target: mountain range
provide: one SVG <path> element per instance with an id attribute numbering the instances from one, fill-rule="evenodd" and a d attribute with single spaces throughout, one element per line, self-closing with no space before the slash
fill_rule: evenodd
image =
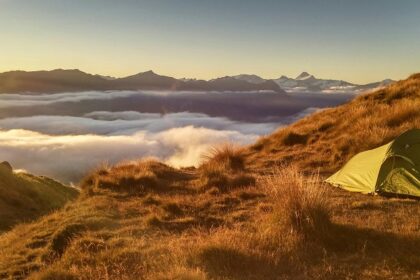
<path id="1" fill-rule="evenodd" d="M 182 80 L 171 77 L 159 75 L 151 71 L 139 73 L 131 76 L 120 78 L 115 78 L 89 74 L 76 69 L 70 70 L 57 69 L 50 71 L 13 71 L 0 73 L 0 93 L 42 92 L 47 93 L 74 91 L 105 90 L 163 90 L 186 91 L 271 91 L 281 93 L 285 92 L 274 81 L 268 80 L 264 80 L 260 83 L 252 83 L 232 77 L 223 77 L 207 81 L 203 80 Z"/>
<path id="2" fill-rule="evenodd" d="M 395 81 L 388 79 L 378 82 L 362 85 L 355 84 L 341 80 L 323 79 L 319 79 L 307 72 L 303 72 L 295 78 L 291 78 L 283 76 L 277 79 L 264 79 L 256 75 L 243 74 L 234 76 L 227 76 L 209 80 L 187 79 L 177 79 L 172 77 L 160 75 L 152 71 L 143 72 L 130 76 L 119 78 L 88 74 L 77 69 L 69 70 L 58 69 L 49 71 L 12 71 L 0 73 L 0 93 L 22 93 L 20 92 L 49 93 L 76 91 L 103 90 L 161 90 L 184 91 L 270 91 L 279 93 L 290 92 L 323 92 L 330 93 L 366 91 L 385 86 Z"/>
<path id="3" fill-rule="evenodd" d="M 291 92 L 324 92 L 328 93 L 351 92 L 357 92 L 366 91 L 386 86 L 394 82 L 393 80 L 387 79 L 377 82 L 362 85 L 356 84 L 341 80 L 325 79 L 320 79 L 306 72 L 303 72 L 295 78 L 290 78 L 286 76 L 281 76 L 280 78 L 271 80 L 273 81 L 286 91 Z M 234 76 L 234 78 L 252 83 L 261 83 L 266 80 L 256 75 L 252 75 L 243 74 Z"/>

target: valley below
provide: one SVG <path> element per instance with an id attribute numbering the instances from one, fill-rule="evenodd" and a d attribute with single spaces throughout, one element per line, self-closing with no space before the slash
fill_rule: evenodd
<path id="1" fill-rule="evenodd" d="M 77 184 L 86 172 L 104 162 L 114 164 L 122 160 L 130 160 L 146 157 L 154 157 L 176 167 L 197 166 L 202 160 L 202 155 L 213 146 L 229 142 L 241 145 L 254 143 L 260 136 L 269 134 L 279 127 L 293 122 L 309 114 L 326 107 L 336 106 L 354 98 L 354 94 L 295 93 L 291 94 L 268 92 L 185 92 L 163 91 L 90 91 L 82 92 L 47 94 L 0 94 L 0 152 L 3 160 L 11 162 L 14 167 L 35 174 L 48 176 L 66 183 Z"/>

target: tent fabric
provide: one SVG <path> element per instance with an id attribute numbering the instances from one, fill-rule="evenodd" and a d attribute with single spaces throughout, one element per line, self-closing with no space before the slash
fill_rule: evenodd
<path id="1" fill-rule="evenodd" d="M 352 158 L 341 169 L 326 180 L 326 182 L 344 189 L 350 191 L 365 193 L 378 193 L 413 196 L 420 197 L 420 129 L 413 129 L 404 133 L 389 143 L 374 149 L 359 153 Z"/>

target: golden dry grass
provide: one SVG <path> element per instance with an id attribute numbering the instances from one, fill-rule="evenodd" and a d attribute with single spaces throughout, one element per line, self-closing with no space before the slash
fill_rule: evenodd
<path id="1" fill-rule="evenodd" d="M 225 191 L 240 187 L 255 185 L 255 178 L 251 175 L 249 173 L 245 166 L 245 160 L 243 154 L 243 148 L 235 146 L 231 144 L 224 144 L 226 145 L 217 146 L 210 150 L 208 154 L 204 155 L 204 161 L 201 165 L 198 170 L 200 177 L 200 184 L 205 188 L 215 187 L 221 191 Z"/>
<path id="2" fill-rule="evenodd" d="M 11 231 L 0 236 L 0 278 L 15 279 L 189 279 L 415 279 L 420 277 L 420 221 L 420 204 L 417 200 L 390 198 L 350 193 L 322 184 L 322 174 L 336 169 L 340 163 L 358 151 L 385 142 L 405 129 L 418 126 L 418 113 L 413 109 L 418 102 L 419 82 L 405 81 L 383 91 L 360 97 L 346 105 L 311 116 L 262 140 L 248 150 L 229 146 L 216 148 L 198 169 L 177 170 L 156 161 L 145 160 L 125 162 L 115 166 L 102 166 L 87 176 L 82 182 L 83 194 L 78 200 L 62 209 L 35 222 L 18 226 Z M 246 183 L 232 183 L 235 177 L 249 177 Z M 415 88 L 414 93 L 409 91 L 397 92 L 400 86 Z M 356 118 L 351 121 L 343 119 L 346 114 Z"/>
<path id="3" fill-rule="evenodd" d="M 268 136 L 261 139 L 246 151 L 247 161 L 253 169 L 263 170 L 270 167 L 274 164 L 288 164 L 292 163 L 308 174 L 319 171 L 323 174 L 328 174 L 336 171 L 354 155 L 362 151 L 380 146 L 392 140 L 399 135 L 409 129 L 420 127 L 420 76 L 417 74 L 404 81 L 397 82 L 385 88 L 372 93 L 359 96 L 352 101 L 339 107 L 323 110 L 307 117 Z"/>
<path id="4" fill-rule="evenodd" d="M 76 202 L 34 223 L 19 226 L 0 237 L 0 274 L 2 278 L 20 279 L 28 277 L 32 279 L 266 279 L 390 279 L 412 279 L 418 276 L 420 259 L 417 249 L 420 244 L 418 216 L 420 212 L 418 201 L 366 196 L 339 191 L 323 185 L 317 176 L 307 178 L 295 168 L 281 166 L 258 178 L 256 186 L 238 188 L 223 192 L 203 189 L 196 179 L 174 181 L 167 192 L 128 192 L 117 189 L 98 189 L 92 194 L 86 194 Z M 129 164 L 135 171 L 137 165 Z"/>
<path id="5" fill-rule="evenodd" d="M 33 220 L 54 210 L 62 207 L 68 202 L 75 199 L 79 193 L 75 188 L 65 186 L 58 182 L 48 178 L 40 176 L 35 176 L 23 173 L 14 173 L 10 170 L 5 169 L 0 166 L 0 233 L 9 230 L 15 225 L 21 222 L 29 221 Z"/>
<path id="6" fill-rule="evenodd" d="M 290 229 L 290 233 L 297 233 L 307 237 L 319 234 L 324 234 L 330 225 L 330 215 L 328 201 L 326 194 L 325 187 L 317 174 L 309 176 L 303 176 L 296 167 L 290 167 L 280 166 L 275 168 L 268 174 L 261 176 L 261 185 L 269 196 L 276 202 L 273 210 L 273 214 L 275 219 L 274 224 L 277 224 L 284 229 Z"/>

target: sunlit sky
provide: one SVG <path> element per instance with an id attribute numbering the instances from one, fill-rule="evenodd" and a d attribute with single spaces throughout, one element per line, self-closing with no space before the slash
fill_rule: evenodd
<path id="1" fill-rule="evenodd" d="M 120 77 L 152 69 L 158 73 L 179 78 L 192 77 L 208 79 L 228 75 L 251 73 L 267 78 L 277 78 L 281 75 L 295 76 L 305 70 L 318 77 L 343 79 L 353 82 L 364 83 L 389 78 L 400 79 L 420 70 L 420 0 L 305 0 L 263 0 L 259 1 L 237 0 L 136 0 L 0 0 L 0 71 L 17 70 L 34 70 L 62 68 L 69 69 L 77 68 L 87 72 Z"/>

